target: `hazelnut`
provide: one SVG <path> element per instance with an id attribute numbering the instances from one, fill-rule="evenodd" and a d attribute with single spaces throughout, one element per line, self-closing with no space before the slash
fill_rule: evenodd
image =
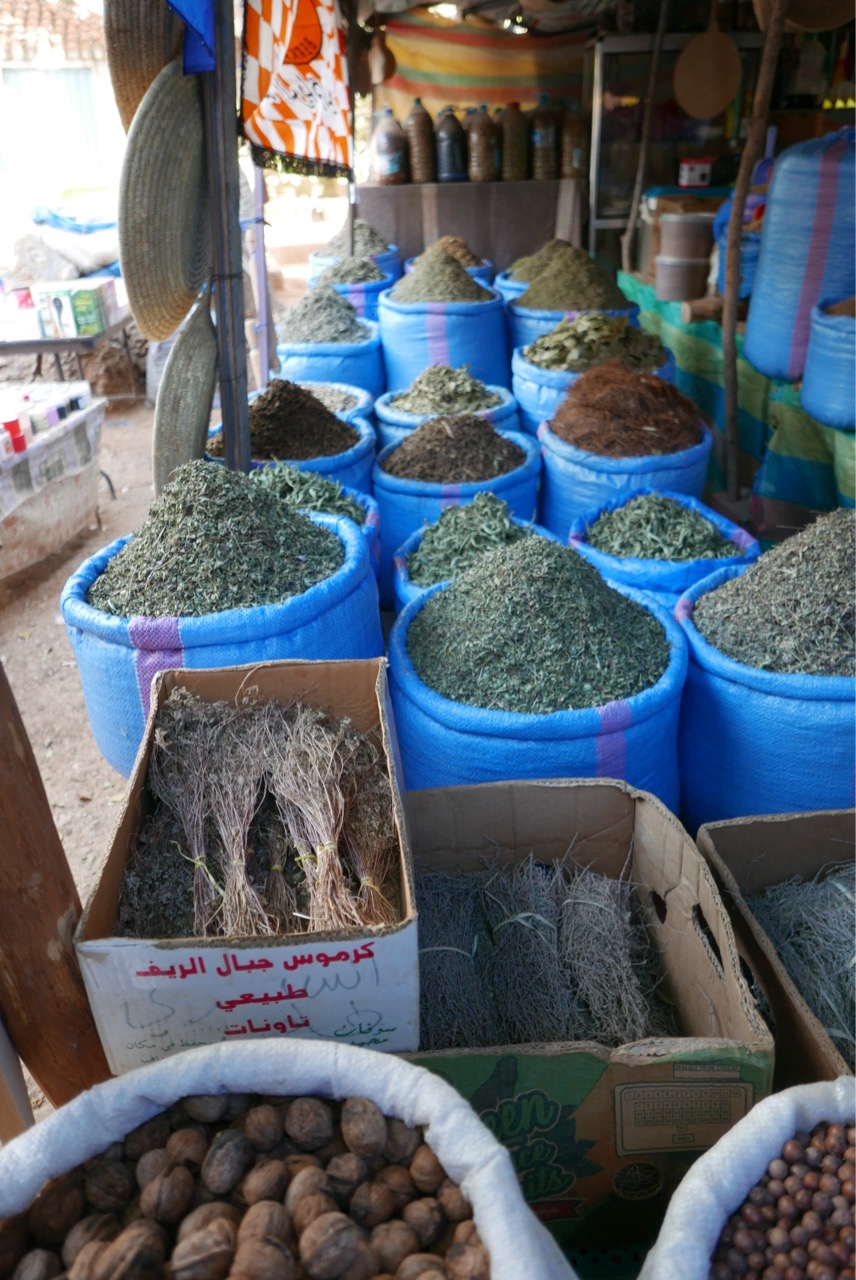
<path id="1" fill-rule="evenodd" d="M 184 1167 L 175 1167 L 158 1174 L 141 1191 L 139 1203 L 143 1216 L 164 1224 L 176 1224 L 182 1219 L 190 1208 L 194 1189 L 193 1175 Z"/>
<path id="2" fill-rule="evenodd" d="M 145 1219 L 141 1219 L 126 1228 L 115 1240 L 105 1245 L 94 1262 L 91 1273 L 91 1280 L 160 1280 L 164 1263 L 168 1252 L 167 1238 L 163 1228 L 156 1223 Z M 97 1247 L 92 1243 L 87 1249 Z"/>
<path id="3" fill-rule="evenodd" d="M 417 1198 L 418 1193 L 408 1170 L 401 1165 L 391 1165 L 381 1170 L 376 1177 L 376 1181 L 381 1182 L 389 1187 L 394 1197 L 396 1213 L 400 1213 L 404 1205 Z"/>
<path id="4" fill-rule="evenodd" d="M 204 1123 L 215 1123 L 223 1118 L 226 1112 L 229 1101 L 227 1095 L 195 1095 L 183 1098 L 183 1110 L 188 1118 Z"/>
<path id="5" fill-rule="evenodd" d="M 269 1152 L 283 1136 L 283 1116 L 271 1105 L 260 1105 L 249 1110 L 244 1118 L 243 1129 L 250 1144 L 256 1151 Z"/>
<path id="6" fill-rule="evenodd" d="M 281 1201 L 289 1184 L 289 1176 L 283 1161 L 274 1159 L 265 1159 L 248 1171 L 239 1185 L 238 1192 L 246 1204 L 251 1205 L 258 1201 L 277 1200 Z"/>
<path id="7" fill-rule="evenodd" d="M 135 1163 L 142 1156 L 152 1149 L 165 1148 L 170 1131 L 168 1118 L 162 1114 L 154 1117 L 130 1132 L 126 1137 L 123 1144 L 126 1158 Z"/>
<path id="8" fill-rule="evenodd" d="M 226 1194 L 234 1188 L 253 1161 L 253 1151 L 245 1135 L 238 1129 L 224 1129 L 214 1137 L 201 1168 L 200 1175 L 202 1182 L 218 1196 Z"/>
<path id="9" fill-rule="evenodd" d="M 294 1242 L 294 1233 L 289 1213 L 282 1204 L 270 1201 L 260 1201 L 250 1207 L 244 1215 L 238 1228 L 239 1245 L 250 1239 L 268 1237 L 281 1240 L 290 1245 Z"/>
<path id="10" fill-rule="evenodd" d="M 368 1229 L 372 1229 L 381 1223 L 389 1220 L 395 1212 L 395 1204 L 392 1192 L 385 1184 L 378 1182 L 365 1182 L 357 1187 L 351 1199 L 349 1209 L 350 1216 L 360 1225 Z"/>
<path id="11" fill-rule="evenodd" d="M 490 1280 L 490 1262 L 488 1252 L 482 1244 L 458 1244 L 452 1246 L 446 1255 L 445 1262 L 447 1274 L 450 1280 Z"/>
<path id="12" fill-rule="evenodd" d="M 166 1152 L 173 1163 L 188 1168 L 193 1174 L 198 1173 L 201 1168 L 209 1149 L 209 1144 L 205 1136 L 196 1129 L 190 1128 L 184 1128 L 174 1131 L 170 1136 L 166 1145 Z"/>
<path id="13" fill-rule="evenodd" d="M 422 1131 L 420 1127 L 410 1127 L 398 1118 L 387 1118 L 387 1140 L 383 1154 L 390 1163 L 407 1164 L 415 1152 L 423 1142 Z"/>
<path id="14" fill-rule="evenodd" d="M 409 1166 L 410 1174 L 417 1189 L 427 1195 L 433 1194 L 447 1177 L 446 1173 L 429 1146 L 424 1144 L 414 1153 Z"/>
<path id="15" fill-rule="evenodd" d="M 396 1280 L 424 1280 L 434 1280 L 435 1276 L 446 1277 L 446 1272 L 443 1260 L 434 1254 L 412 1254 L 403 1261 L 396 1272 Z"/>
<path id="16" fill-rule="evenodd" d="M 445 1220 L 441 1209 L 436 1199 L 429 1197 L 423 1197 L 406 1205 L 402 1211 L 401 1217 L 414 1231 L 421 1246 L 426 1248 L 435 1242 L 442 1232 L 445 1225 Z"/>
<path id="17" fill-rule="evenodd" d="M 394 1273 L 405 1258 L 419 1251 L 419 1243 L 414 1231 L 404 1221 L 394 1220 L 382 1223 L 373 1229 L 371 1236 L 371 1242 L 377 1252 L 380 1267 L 387 1272 Z"/>
<path id="18" fill-rule="evenodd" d="M 170 1261 L 170 1269 L 173 1280 L 224 1280 L 230 1270 L 235 1244 L 222 1232 L 212 1229 L 201 1229 L 187 1235 L 175 1246 Z"/>
<path id="19" fill-rule="evenodd" d="M 332 1139 L 334 1132 L 334 1118 L 330 1107 L 320 1099 L 311 1097 L 302 1097 L 294 1100 L 289 1106 L 285 1116 L 284 1129 L 286 1134 L 299 1147 L 308 1151 L 314 1151 L 322 1147 Z"/>
<path id="20" fill-rule="evenodd" d="M 472 1207 L 456 1183 L 447 1178 L 441 1183 L 436 1192 L 436 1198 L 446 1218 L 451 1222 L 456 1223 L 472 1217 Z"/>
<path id="21" fill-rule="evenodd" d="M 61 1245 L 69 1231 L 86 1214 L 86 1208 L 81 1169 L 76 1169 L 46 1184 L 29 1210 L 29 1227 L 37 1245 L 41 1247 L 48 1247 Z"/>
<path id="22" fill-rule="evenodd" d="M 109 1242 L 116 1238 L 121 1229 L 117 1216 L 110 1214 L 94 1214 L 81 1220 L 68 1232 L 62 1247 L 62 1260 L 66 1268 L 70 1267 L 83 1246 L 94 1241 L 102 1243 Z"/>
<path id="23" fill-rule="evenodd" d="M 323 1191 L 315 1193 L 304 1196 L 296 1202 L 292 1215 L 292 1219 L 295 1231 L 299 1237 L 316 1218 L 338 1210 L 335 1200 L 331 1194 Z"/>
<path id="24" fill-rule="evenodd" d="M 300 1259 L 312 1280 L 337 1280 L 350 1264 L 363 1237 L 358 1226 L 346 1215 L 338 1212 L 331 1212 L 315 1219 L 300 1236 L 299 1243 Z"/>
<path id="25" fill-rule="evenodd" d="M 378 1156 L 382 1154 L 386 1145 L 388 1136 L 386 1119 L 375 1103 L 366 1098 L 349 1098 L 343 1103 L 340 1120 L 341 1133 L 347 1147 L 355 1154 L 366 1157 Z"/>
<path id="26" fill-rule="evenodd" d="M 298 1170 L 291 1179 L 285 1194 L 284 1203 L 289 1213 L 293 1213 L 298 1201 L 308 1195 L 314 1194 L 320 1191 L 332 1194 L 332 1187 L 327 1173 L 321 1168 L 311 1166 Z"/>
<path id="27" fill-rule="evenodd" d="M 34 1249 L 25 1254 L 18 1264 L 12 1276 L 12 1280 L 51 1280 L 62 1272 L 62 1265 L 58 1256 L 54 1252 L 42 1249 Z"/>
<path id="28" fill-rule="evenodd" d="M 233 1261 L 231 1275 L 236 1280 L 293 1280 L 295 1273 L 293 1254 L 285 1242 L 273 1237 L 249 1238 L 240 1244 Z"/>

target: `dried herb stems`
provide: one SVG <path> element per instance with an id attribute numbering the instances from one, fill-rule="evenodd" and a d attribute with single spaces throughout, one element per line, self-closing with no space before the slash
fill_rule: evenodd
<path id="1" fill-rule="evenodd" d="M 348 517 L 361 526 L 366 522 L 367 509 L 348 495 L 340 484 L 313 471 L 300 469 L 285 463 L 275 463 L 255 470 L 250 474 L 257 483 L 271 490 L 279 498 L 294 508 Z"/>

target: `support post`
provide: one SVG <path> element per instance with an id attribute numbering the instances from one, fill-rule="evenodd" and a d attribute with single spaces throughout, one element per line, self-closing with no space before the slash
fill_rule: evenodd
<path id="1" fill-rule="evenodd" d="M 647 161 L 653 117 L 654 97 L 656 89 L 658 66 L 669 10 L 669 0 L 660 0 L 660 5 L 651 58 L 637 169 L 627 226 L 621 238 L 622 269 L 626 274 L 632 271 L 632 248 L 641 199 L 641 193 Z"/>

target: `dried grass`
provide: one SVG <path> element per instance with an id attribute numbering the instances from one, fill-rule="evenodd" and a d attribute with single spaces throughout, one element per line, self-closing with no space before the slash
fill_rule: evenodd
<path id="1" fill-rule="evenodd" d="M 344 785 L 345 807 L 342 835 L 342 844 L 357 886 L 357 908 L 362 922 L 371 925 L 395 923 L 399 917 L 398 888 L 396 875 L 398 847 L 392 789 L 383 754 L 376 745 L 363 735 L 350 732 L 346 740 Z"/>

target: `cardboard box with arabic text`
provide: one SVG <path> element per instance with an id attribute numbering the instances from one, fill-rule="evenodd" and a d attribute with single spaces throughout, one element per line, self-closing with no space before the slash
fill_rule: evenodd
<path id="1" fill-rule="evenodd" d="M 416 1049 L 418 1041 L 418 953 L 411 860 L 399 785 L 401 770 L 388 694 L 385 659 L 333 662 L 280 662 L 229 669 L 166 671 L 157 676 L 152 688 L 152 707 L 113 842 L 97 886 L 86 907 L 75 936 L 76 951 L 97 1026 L 111 1070 L 117 1074 L 198 1045 L 273 1036 L 324 1038 L 388 1051 Z M 153 802 L 145 786 L 157 709 L 175 687 L 183 687 L 207 701 L 258 701 L 299 699 L 351 719 L 358 731 L 373 733 L 382 744 L 392 783 L 399 850 L 400 923 L 337 933 L 306 933 L 270 938 L 140 940 L 114 936 L 118 902 L 129 852 L 141 819 Z"/>

